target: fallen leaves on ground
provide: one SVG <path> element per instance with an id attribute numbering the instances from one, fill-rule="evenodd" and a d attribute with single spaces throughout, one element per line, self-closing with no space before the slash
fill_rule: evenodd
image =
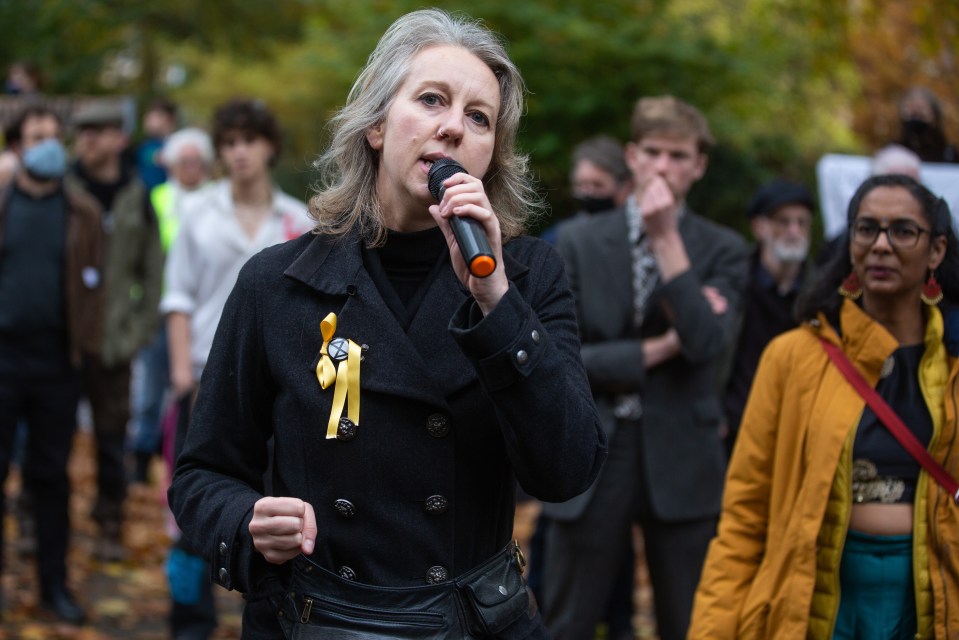
<path id="1" fill-rule="evenodd" d="M 87 612 L 88 623 L 78 627 L 61 623 L 38 607 L 39 597 L 34 560 L 31 553 L 22 554 L 23 539 L 20 535 L 18 519 L 11 508 L 19 491 L 19 474 L 14 468 L 6 487 L 8 511 L 5 525 L 4 573 L 1 580 L 5 613 L 0 628 L 0 640 L 164 640 L 170 637 L 167 620 L 170 602 L 164 567 L 170 541 L 167 510 L 164 499 L 164 471 L 162 463 L 157 460 L 151 469 L 151 485 L 130 485 L 123 534 L 127 557 L 123 562 L 101 563 L 92 555 L 100 531 L 89 517 L 96 490 L 95 446 L 91 432 L 82 429 L 76 437 L 70 463 L 72 532 L 68 557 L 68 583 L 74 595 Z M 214 638 L 224 640 L 240 638 L 242 599 L 237 593 L 214 587 L 220 624 Z"/>

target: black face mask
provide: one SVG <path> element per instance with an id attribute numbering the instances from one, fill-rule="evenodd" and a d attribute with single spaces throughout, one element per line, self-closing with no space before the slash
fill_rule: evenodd
<path id="1" fill-rule="evenodd" d="M 930 123 L 915 119 L 902 119 L 901 124 L 901 143 L 916 153 L 922 161 L 931 162 L 943 162 L 945 158 L 946 142 L 943 131 Z"/>
<path id="2" fill-rule="evenodd" d="M 601 198 L 592 196 L 576 196 L 575 200 L 579 211 L 583 211 L 590 214 L 606 211 L 615 207 L 615 203 L 612 197 Z"/>

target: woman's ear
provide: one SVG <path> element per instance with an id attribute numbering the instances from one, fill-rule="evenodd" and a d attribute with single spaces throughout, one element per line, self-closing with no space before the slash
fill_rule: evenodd
<path id="1" fill-rule="evenodd" d="M 941 235 L 932 239 L 930 244 L 929 261 L 929 268 L 932 272 L 941 264 L 945 257 L 947 248 L 947 239 L 945 235 Z"/>
<path id="2" fill-rule="evenodd" d="M 377 124 L 367 130 L 366 134 L 366 138 L 371 148 L 378 151 L 382 149 L 383 143 L 383 139 L 382 124 Z"/>

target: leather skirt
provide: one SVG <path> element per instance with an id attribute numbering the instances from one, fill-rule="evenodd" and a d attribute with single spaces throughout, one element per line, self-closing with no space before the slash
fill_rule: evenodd
<path id="1" fill-rule="evenodd" d="M 397 588 L 372 586 L 345 579 L 323 568 L 302 555 L 295 559 L 289 590 L 277 604 L 277 617 L 286 637 L 291 640 L 369 640 L 382 639 L 407 640 L 503 638 L 509 640 L 520 640 L 532 637 L 546 637 L 535 600 L 522 575 L 525 561 L 517 543 L 512 542 L 493 557 L 453 580 L 425 586 Z"/>

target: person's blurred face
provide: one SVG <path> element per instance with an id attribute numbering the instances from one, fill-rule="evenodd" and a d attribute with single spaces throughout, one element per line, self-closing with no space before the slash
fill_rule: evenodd
<path id="1" fill-rule="evenodd" d="M 79 129 L 76 140 L 76 152 L 81 165 L 94 167 L 118 159 L 126 146 L 127 136 L 119 126 L 105 125 L 107 126 L 87 126 Z"/>
<path id="2" fill-rule="evenodd" d="M 151 138 L 164 139 L 174 132 L 176 128 L 176 121 L 166 112 L 159 109 L 155 109 L 147 112 L 144 116 L 143 128 L 146 136 Z"/>
<path id="3" fill-rule="evenodd" d="M 19 155 L 23 155 L 26 151 L 39 143 L 51 138 L 57 138 L 60 134 L 60 126 L 56 118 L 51 115 L 28 116 L 24 121 L 21 130 L 21 139 L 19 145 Z"/>
<path id="4" fill-rule="evenodd" d="M 930 234 L 930 224 L 923 214 L 920 204 L 906 188 L 895 186 L 878 186 L 863 198 L 850 232 L 850 251 L 853 269 L 862 284 L 864 303 L 868 305 L 918 302 L 922 287 L 930 271 L 938 267 L 945 255 L 946 239 L 942 236 L 933 239 Z M 856 231 L 859 224 L 878 225 L 881 230 L 870 244 L 868 234 Z"/>
<path id="5" fill-rule="evenodd" d="M 191 190 L 201 185 L 209 176 L 208 168 L 199 149 L 194 145 L 186 145 L 180 149 L 179 158 L 168 169 L 171 176 L 185 189 Z"/>
<path id="6" fill-rule="evenodd" d="M 926 99 L 919 93 L 912 93 L 902 102 L 900 115 L 903 120 L 916 120 L 930 124 L 935 124 L 935 114 L 932 107 Z"/>
<path id="7" fill-rule="evenodd" d="M 456 46 L 434 46 L 421 51 L 412 58 L 408 75 L 397 91 L 384 120 L 367 132 L 367 141 L 379 154 L 377 190 L 381 206 L 393 228 L 427 228 L 435 224 L 427 209 L 434 201 L 427 185 L 428 171 L 435 161 L 444 157 L 454 158 L 471 175 L 482 178 L 486 174 L 492 160 L 500 101 L 499 83 L 489 67 L 466 49 Z"/>
<path id="8" fill-rule="evenodd" d="M 589 160 L 583 159 L 578 161 L 573 171 L 572 178 L 573 194 L 578 197 L 612 198 L 616 195 L 618 184 L 612 175 Z"/>
<path id="9" fill-rule="evenodd" d="M 221 159 L 231 179 L 240 182 L 245 182 L 260 178 L 269 173 L 270 163 L 275 153 L 275 149 L 271 142 L 264 137 L 245 130 L 235 129 L 229 131 L 223 136 L 223 140 L 218 150 Z"/>
<path id="10" fill-rule="evenodd" d="M 812 212 L 806 207 L 800 204 L 786 204 L 777 209 L 769 215 L 756 217 L 753 222 L 753 231 L 761 245 L 768 250 L 775 259 L 787 263 L 802 262 L 808 256 L 811 234 Z"/>
<path id="11" fill-rule="evenodd" d="M 680 136 L 651 134 L 634 143 L 628 143 L 626 150 L 627 163 L 631 170 L 636 187 L 642 191 L 654 176 L 660 176 L 665 180 L 677 202 L 683 201 L 694 183 L 704 175 L 708 161 L 707 156 L 699 151 L 696 136 Z"/>
<path id="12" fill-rule="evenodd" d="M 26 67 L 20 64 L 15 64 L 10 67 L 8 77 L 8 84 L 15 92 L 24 94 L 35 93 L 38 89 L 37 83 Z"/>

